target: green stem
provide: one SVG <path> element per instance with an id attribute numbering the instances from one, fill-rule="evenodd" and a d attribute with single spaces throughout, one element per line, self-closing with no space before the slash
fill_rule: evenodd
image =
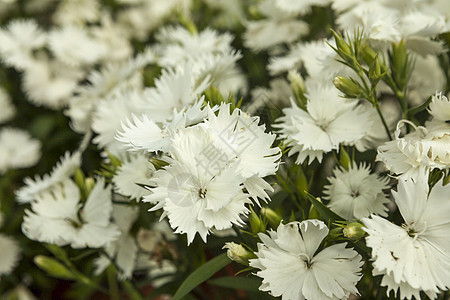
<path id="1" fill-rule="evenodd" d="M 391 139 L 392 141 L 392 137 L 388 126 L 385 120 L 380 108 L 379 103 L 375 98 L 375 107 L 380 118 L 385 129 L 387 135 L 390 141 Z"/>
<path id="2" fill-rule="evenodd" d="M 107 273 L 108 287 L 109 285 L 110 295 L 112 300 L 120 300 L 119 288 L 118 287 L 117 280 L 116 275 L 117 277 L 117 273 L 114 267 L 115 266 L 110 265 L 112 266 L 108 267 L 106 271 Z"/>

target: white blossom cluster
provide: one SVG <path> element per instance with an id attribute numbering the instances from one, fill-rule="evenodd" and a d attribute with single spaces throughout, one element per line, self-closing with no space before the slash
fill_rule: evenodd
<path id="1" fill-rule="evenodd" d="M 259 280 L 259 290 L 284 300 L 395 297 L 402 299 L 446 298 L 450 287 L 450 243 L 447 237 L 450 227 L 450 48 L 450 2 L 446 0 L 295 0 L 229 1 L 133 0 L 31 1 L 22 7 L 20 1 L 0 1 L 0 59 L 0 186 L 9 186 L 15 202 L 0 206 L 0 210 L 23 211 L 18 238 L 4 221 L 14 218 L 0 213 L 0 276 L 13 276 L 20 257 L 33 253 L 35 263 L 40 266 L 41 253 L 20 250 L 25 243 L 41 243 L 68 269 L 60 276 L 97 289 L 103 273 L 117 277 L 130 289 L 140 289 L 132 280 L 146 279 L 154 288 L 181 285 L 179 273 L 200 266 L 198 262 L 224 244 L 229 258 L 247 267 L 251 278 Z M 35 111 L 57 116 L 48 132 L 63 120 L 75 143 L 60 142 L 58 161 L 47 153 L 56 152 L 44 138 L 45 124 L 27 122 Z M 76 267 L 77 258 L 67 259 L 68 252 L 90 260 L 89 268 Z M 48 14 L 47 22 L 29 16 Z M 18 278 L 24 284 L 33 284 L 21 274 Z M 24 16 L 16 19 L 11 11 Z"/>

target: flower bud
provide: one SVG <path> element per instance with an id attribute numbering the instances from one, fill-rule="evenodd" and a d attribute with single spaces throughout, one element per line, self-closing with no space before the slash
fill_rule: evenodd
<path id="1" fill-rule="evenodd" d="M 257 215 L 253 209 L 251 209 L 251 212 L 248 218 L 251 230 L 255 235 L 260 232 L 265 232 L 266 230 L 266 224 L 262 219 L 261 217 Z"/>
<path id="2" fill-rule="evenodd" d="M 357 98 L 361 95 L 362 91 L 361 87 L 354 81 L 350 79 L 340 76 L 336 76 L 333 80 L 335 87 L 345 94 L 346 97 L 351 98 Z"/>
<path id="3" fill-rule="evenodd" d="M 344 236 L 352 240 L 358 240 L 364 237 L 365 233 L 365 232 L 362 228 L 364 225 L 360 223 L 356 222 L 353 222 L 348 224 L 344 227 L 343 232 Z"/>
<path id="4" fill-rule="evenodd" d="M 291 70 L 289 72 L 287 77 L 290 83 L 291 88 L 300 108 L 305 109 L 306 109 L 306 104 L 307 100 L 305 96 L 306 89 L 304 83 L 304 81 L 302 77 L 297 71 Z"/>
<path id="5" fill-rule="evenodd" d="M 337 227 L 330 229 L 328 236 L 330 240 L 336 240 L 341 237 L 342 233 L 342 227 Z"/>
<path id="6" fill-rule="evenodd" d="M 373 85 L 376 85 L 383 75 L 382 72 L 382 68 L 378 55 L 377 55 L 372 62 L 369 67 L 369 72 L 368 76 L 370 81 Z"/>
<path id="7" fill-rule="evenodd" d="M 234 243 L 235 242 L 226 242 L 222 249 L 227 249 L 227 256 L 232 260 L 243 265 L 249 266 L 249 259 L 256 258 L 255 254 L 245 249 L 242 245 Z"/>
<path id="8" fill-rule="evenodd" d="M 53 258 L 47 256 L 41 255 L 37 255 L 34 259 L 35 264 L 50 275 L 57 278 L 64 279 L 74 280 L 77 276 L 65 266 L 64 265 Z"/>
<path id="9" fill-rule="evenodd" d="M 279 225 L 282 219 L 282 218 L 278 213 L 271 209 L 266 207 L 262 207 L 264 208 L 261 208 L 261 213 L 268 221 L 271 226 L 275 228 Z"/>

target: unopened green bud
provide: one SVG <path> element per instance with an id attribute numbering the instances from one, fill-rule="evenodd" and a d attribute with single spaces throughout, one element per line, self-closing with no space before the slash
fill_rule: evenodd
<path id="1" fill-rule="evenodd" d="M 332 31 L 335 38 L 335 41 L 338 54 L 345 60 L 346 60 L 348 63 L 347 58 L 351 60 L 352 62 L 354 59 L 354 55 L 349 44 L 346 42 L 342 36 L 334 31 Z"/>
<path id="2" fill-rule="evenodd" d="M 251 211 L 251 212 L 248 218 L 249 220 L 249 222 L 252 233 L 256 234 L 260 232 L 265 232 L 266 230 L 266 224 L 261 218 L 259 215 L 258 216 L 252 208 Z"/>
<path id="3" fill-rule="evenodd" d="M 360 48 L 360 54 L 366 64 L 370 65 L 378 54 L 374 49 L 367 44 L 362 44 Z"/>
<path id="4" fill-rule="evenodd" d="M 343 232 L 344 236 L 352 240 L 358 240 L 364 237 L 365 233 L 365 232 L 362 228 L 364 225 L 358 222 L 353 222 L 348 224 L 344 227 Z"/>
<path id="5" fill-rule="evenodd" d="M 345 94 L 346 97 L 351 98 L 358 98 L 362 94 L 362 90 L 360 86 L 354 81 L 345 77 L 340 76 L 336 76 L 333 80 L 335 87 Z"/>
<path id="6" fill-rule="evenodd" d="M 85 187 L 86 195 L 89 195 L 93 188 L 95 184 L 95 180 L 91 177 L 85 179 Z"/>
<path id="7" fill-rule="evenodd" d="M 35 264 L 50 275 L 57 278 L 73 280 L 76 278 L 75 274 L 72 272 L 65 266 L 64 265 L 53 258 L 47 256 L 41 255 L 37 255 L 34 259 Z"/>
<path id="8" fill-rule="evenodd" d="M 275 228 L 279 225 L 282 219 L 282 218 L 278 213 L 271 209 L 266 207 L 262 207 L 264 208 L 261 208 L 261 213 L 268 221 L 271 226 Z"/>
<path id="9" fill-rule="evenodd" d="M 369 67 L 369 78 L 370 82 L 374 85 L 376 85 L 383 75 L 382 73 L 382 69 L 380 61 L 378 56 L 376 56 L 374 60 L 372 62 Z"/>
<path id="10" fill-rule="evenodd" d="M 411 65 L 410 64 L 406 46 L 403 40 L 397 44 L 393 44 L 392 48 L 392 52 L 390 54 L 390 63 L 393 77 L 398 87 L 401 91 L 405 88 L 409 77 L 409 73 Z"/>
<path id="11" fill-rule="evenodd" d="M 227 249 L 227 256 L 232 260 L 243 265 L 249 266 L 249 259 L 257 258 L 256 257 L 256 255 L 246 249 L 241 245 L 233 242 L 226 242 L 222 249 Z"/>
<path id="12" fill-rule="evenodd" d="M 304 83 L 304 81 L 301 75 L 296 71 L 292 70 L 288 72 L 288 76 L 287 77 L 290 83 L 291 88 L 296 99 L 301 109 L 306 109 L 306 104 L 307 100 L 305 96 L 306 89 Z"/>

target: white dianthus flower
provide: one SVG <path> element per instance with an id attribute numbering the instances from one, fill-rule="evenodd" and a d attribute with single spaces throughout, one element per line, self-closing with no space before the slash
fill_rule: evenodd
<path id="1" fill-rule="evenodd" d="M 116 225 L 112 224 L 110 220 L 112 211 L 111 190 L 110 186 L 106 186 L 103 177 L 97 180 L 84 205 L 82 205 L 80 191 L 76 184 L 70 178 L 36 195 L 36 200 L 31 202 L 31 210 L 27 209 L 22 226 L 22 230 L 27 237 L 36 241 L 50 243 L 60 246 L 71 245 L 72 248 L 97 248 L 107 246 L 111 242 L 117 239 L 120 233 Z"/>
<path id="2" fill-rule="evenodd" d="M 422 173 L 428 173 L 432 168 L 445 169 L 450 167 L 450 125 L 444 122 L 438 120 L 434 120 L 427 122 L 425 127 L 421 126 L 417 126 L 406 120 L 401 120 L 398 124 L 395 133 L 395 139 L 386 143 L 378 148 L 377 160 L 382 161 L 392 173 L 412 178 L 416 178 Z M 406 123 L 411 125 L 414 130 L 402 137 L 400 137 L 402 127 Z"/>
<path id="3" fill-rule="evenodd" d="M 332 210 L 342 217 L 348 220 L 357 219 L 364 217 L 368 217 L 370 214 L 375 213 L 383 216 L 387 216 L 387 209 L 385 205 L 390 202 L 383 190 L 388 188 L 388 178 L 381 178 L 375 174 L 370 174 L 370 167 L 363 164 L 358 166 L 353 163 L 348 170 L 337 168 L 334 171 L 333 177 L 328 178 L 330 184 L 324 187 L 325 200 L 330 200 L 328 205 Z"/>
<path id="4" fill-rule="evenodd" d="M 139 153 L 129 153 L 127 157 L 122 160 L 122 165 L 118 169 L 112 180 L 115 186 L 115 191 L 132 199 L 140 200 L 144 196 L 148 195 L 149 191 L 137 184 L 144 184 L 148 185 L 151 178 L 156 170 L 152 163 L 149 162 L 149 159 L 145 154 Z"/>
<path id="5" fill-rule="evenodd" d="M 12 271 L 17 264 L 20 257 L 20 248 L 17 242 L 13 239 L 0 233 L 0 254 L 1 252 L 0 261 L 0 275 L 7 275 L 12 272 Z"/>
<path id="6" fill-rule="evenodd" d="M 364 230 L 370 235 L 366 239 L 367 245 L 372 248 L 374 275 L 383 275 L 382 286 L 388 286 L 387 295 L 392 289 L 396 293 L 400 290 L 400 299 L 411 299 L 413 295 L 416 299 L 420 299 L 420 291 L 425 292 L 430 298 L 435 299 L 438 292 L 447 290 L 450 285 L 450 242 L 446 237 L 450 228 L 450 202 L 448 198 L 450 191 L 450 185 L 443 186 L 443 181 L 438 182 L 429 193 L 427 177 L 421 176 L 414 181 L 408 177 L 406 181 L 400 178 L 397 192 L 393 192 L 395 201 L 405 222 L 400 227 L 389 221 L 373 214 L 370 219 L 366 217 L 362 220 L 365 226 Z"/>
<path id="7" fill-rule="evenodd" d="M 356 284 L 361 277 L 360 273 L 362 264 L 361 257 L 357 252 L 350 248 L 346 248 L 344 243 L 332 245 L 318 252 L 319 246 L 330 231 L 322 221 L 314 220 L 306 220 L 302 222 L 292 222 L 285 225 L 281 223 L 275 231 L 269 231 L 267 235 L 262 233 L 258 234 L 262 242 L 258 244 L 257 259 L 250 259 L 250 266 L 261 270 L 255 274 L 263 279 L 262 284 L 259 289 L 267 292 L 276 297 L 280 297 L 285 300 L 322 299 L 346 299 L 352 294 L 358 294 Z"/>
<path id="8" fill-rule="evenodd" d="M 25 186 L 22 187 L 15 192 L 17 199 L 18 203 L 26 203 L 35 200 L 36 195 L 46 190 L 51 188 L 51 187 L 64 181 L 74 174 L 77 167 L 81 165 L 81 152 L 75 152 L 71 154 L 67 151 L 59 160 L 53 168 L 51 173 L 42 175 L 44 176 L 35 175 L 34 178 L 28 177 L 24 179 Z"/>
<path id="9" fill-rule="evenodd" d="M 33 138 L 29 135 L 29 133 L 23 130 L 15 128 L 6 127 L 0 130 L 0 174 L 4 173 L 8 170 L 14 168 L 26 168 L 35 165 L 39 160 L 41 156 L 41 145 L 40 141 Z"/>
<path id="10" fill-rule="evenodd" d="M 284 114 L 279 120 L 282 123 L 275 125 L 280 128 L 281 136 L 289 141 L 293 147 L 289 152 L 289 156 L 298 153 L 296 161 L 297 165 L 301 163 L 309 156 L 309 164 L 315 159 L 321 162 L 323 154 L 338 149 L 341 143 L 353 144 L 365 136 L 371 127 L 369 112 L 359 105 L 354 101 L 349 101 L 340 97 L 337 89 L 331 86 L 323 87 L 318 86 L 309 88 L 307 96 L 308 99 L 306 111 L 301 109 L 291 100 L 292 106 L 283 110 Z"/>

